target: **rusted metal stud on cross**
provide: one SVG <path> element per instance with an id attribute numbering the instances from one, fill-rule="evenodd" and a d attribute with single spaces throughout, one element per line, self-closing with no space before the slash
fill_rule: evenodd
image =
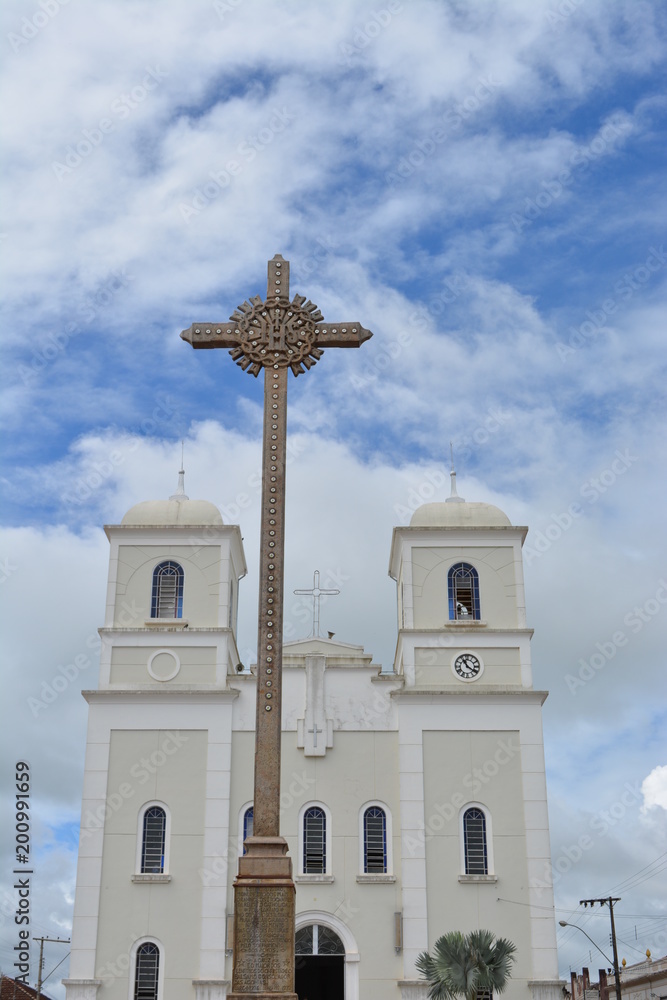
<path id="1" fill-rule="evenodd" d="M 263 438 L 259 616 L 253 836 L 246 841 L 247 855 L 240 859 L 235 891 L 235 950 L 231 1000 L 269 993 L 292 998 L 294 986 L 294 901 L 291 891 L 291 913 L 284 889 L 291 885 L 291 864 L 285 856 L 286 846 L 279 832 L 284 554 L 287 376 L 288 368 L 296 376 L 313 367 L 328 347 L 358 347 L 373 335 L 358 322 L 324 323 L 319 308 L 300 294 L 289 299 L 289 263 L 278 253 L 268 264 L 268 283 L 266 300 L 256 296 L 242 303 L 227 322 L 199 322 L 184 330 L 180 336 L 198 349 L 228 348 L 237 365 L 254 376 L 265 370 Z M 270 884 L 276 891 L 277 906 L 264 905 L 270 894 L 255 891 Z M 282 925 L 277 939 L 274 921 Z M 237 913 L 245 913 L 242 927 Z M 245 893 L 240 907 L 239 892 Z"/>

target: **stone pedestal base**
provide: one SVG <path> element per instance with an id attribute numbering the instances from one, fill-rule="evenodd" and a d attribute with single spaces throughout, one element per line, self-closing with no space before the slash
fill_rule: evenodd
<path id="1" fill-rule="evenodd" d="M 287 854 L 287 843 L 282 837 L 249 837 L 245 843 L 247 853 L 239 859 L 239 872 L 234 884 L 234 952 L 232 992 L 228 994 L 228 1000 L 299 1000 L 294 988 L 295 950 L 295 888 L 292 878 L 292 863 Z"/>

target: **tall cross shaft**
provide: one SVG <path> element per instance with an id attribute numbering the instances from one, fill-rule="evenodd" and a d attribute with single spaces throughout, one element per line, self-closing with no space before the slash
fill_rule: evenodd
<path id="1" fill-rule="evenodd" d="M 255 376 L 265 369 L 264 400 L 257 679 L 253 836 L 246 841 L 247 855 L 240 859 L 235 898 L 235 933 L 233 997 L 250 997 L 269 992 L 293 997 L 294 913 L 291 865 L 284 856 L 286 846 L 279 833 L 280 793 L 282 660 L 287 382 L 288 367 L 296 376 L 313 367 L 327 347 L 358 347 L 373 335 L 356 322 L 326 324 L 316 306 L 300 294 L 289 300 L 289 263 L 278 254 L 268 263 L 267 299 L 256 296 L 240 305 L 227 323 L 195 323 L 180 335 L 195 348 L 227 348 L 239 367 Z M 285 900 L 275 909 L 265 903 L 270 894 L 245 892 L 270 882 L 278 892 L 292 886 L 291 914 L 279 910 Z M 285 922 L 285 948 L 276 950 L 274 923 Z"/>

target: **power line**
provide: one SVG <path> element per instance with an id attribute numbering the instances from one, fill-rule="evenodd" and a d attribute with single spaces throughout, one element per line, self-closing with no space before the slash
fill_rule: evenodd
<path id="1" fill-rule="evenodd" d="M 611 891 L 626 891 L 630 888 L 657 875 L 667 867 L 667 852 L 664 852 L 642 868 L 622 881 L 613 886 Z M 654 872 L 649 872 L 655 865 L 660 865 Z M 632 883 L 634 879 L 639 879 L 631 886 L 627 883 Z"/>

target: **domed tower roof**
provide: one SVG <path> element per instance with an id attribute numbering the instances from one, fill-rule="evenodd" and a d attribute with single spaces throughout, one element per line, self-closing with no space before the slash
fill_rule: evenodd
<path id="1" fill-rule="evenodd" d="M 506 514 L 496 506 L 485 503 L 464 502 L 454 505 L 449 505 L 446 501 L 425 504 L 419 507 L 414 513 L 410 522 L 410 527 L 484 527 L 511 526 L 511 522 Z"/>
<path id="2" fill-rule="evenodd" d="M 208 525 L 223 525 L 223 519 L 217 507 L 212 502 L 201 500 L 190 500 L 184 492 L 184 470 L 180 469 L 177 491 L 167 500 L 153 500 L 140 502 L 129 509 L 122 519 L 121 526 L 140 525 L 191 525 L 195 526 Z"/>
<path id="3" fill-rule="evenodd" d="M 456 474 L 452 469 L 451 476 L 451 495 L 446 501 L 426 503 L 417 508 L 411 518 L 410 527 L 504 527 L 511 526 L 511 521 L 503 511 L 491 504 L 478 502 L 468 502 L 458 496 L 456 489 Z"/>

